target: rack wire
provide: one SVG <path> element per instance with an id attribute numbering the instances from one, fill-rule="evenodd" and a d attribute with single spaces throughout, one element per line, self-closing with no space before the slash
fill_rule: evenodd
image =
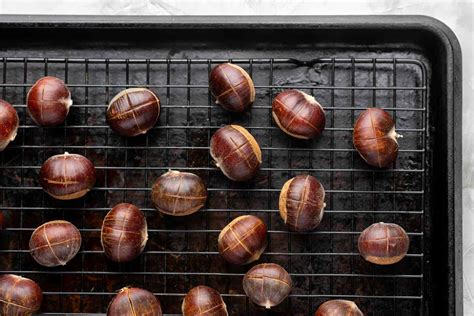
<path id="1" fill-rule="evenodd" d="M 146 288 L 158 295 L 166 314 L 179 314 L 182 297 L 192 287 L 201 283 L 212 286 L 222 293 L 232 315 L 257 314 L 258 310 L 244 295 L 240 281 L 248 268 L 228 265 L 217 255 L 217 235 L 229 220 L 242 214 L 252 214 L 262 217 L 268 226 L 269 246 L 259 262 L 277 262 L 290 271 L 294 284 L 292 294 L 275 311 L 310 316 L 320 303 L 331 298 L 353 299 L 367 314 L 400 315 L 423 315 L 423 219 L 426 211 L 425 194 L 430 185 L 426 158 L 429 144 L 426 70 L 423 63 L 415 59 L 327 58 L 304 61 L 293 59 L 138 59 L 76 58 L 2 58 L 1 63 L 2 81 L 0 85 L 3 98 L 14 104 L 19 113 L 21 123 L 16 140 L 1 154 L 0 176 L 1 207 L 5 216 L 5 226 L 0 243 L 0 273 L 20 274 L 36 280 L 44 290 L 43 313 L 104 313 L 115 291 L 128 284 Z M 262 168 L 255 180 L 245 184 L 228 181 L 213 163 L 209 155 L 209 139 L 217 128 L 230 123 L 240 124 L 247 127 L 261 145 L 264 159 Z M 149 242 L 143 254 L 131 264 L 114 264 L 103 256 L 100 244 L 100 229 L 103 217 L 112 206 L 122 201 L 136 204 L 146 213 L 149 227 Z M 394 116 L 398 133 L 403 134 L 398 159 L 391 168 L 383 170 L 370 168 L 359 158 L 352 145 L 352 128 L 355 119 L 363 109 L 374 106 L 384 108 Z M 278 195 L 283 184 L 289 177 L 307 172 L 317 177 L 327 190 L 327 206 L 322 224 L 313 233 L 292 233 L 287 231 L 278 214 Z M 95 163 L 98 174 L 97 186 L 84 198 L 76 201 L 55 201 L 42 192 L 37 177 L 41 164 L 48 157 L 65 151 L 83 154 Z M 163 104 L 159 124 L 144 136 L 125 139 L 110 131 L 105 121 L 106 104 L 117 92 L 128 87 L 148 87 L 156 92 Z M 271 118 L 271 100 L 280 90 L 292 87 L 313 94 L 325 108 L 327 119 L 326 129 L 320 138 L 310 141 L 292 140 L 275 126 Z M 151 207 L 149 195 L 152 182 L 168 169 L 195 172 L 207 182 L 209 198 L 206 208 L 186 218 L 163 217 Z M 43 222 L 60 218 L 69 220 L 79 228 L 83 237 L 83 245 L 79 254 L 64 267 L 51 269 L 38 266 L 28 253 L 28 240 L 33 230 Z M 54 128 L 42 128 L 35 125 L 26 113 L 26 93 L 33 82 L 43 75 L 53 75 L 64 79 L 71 89 L 74 103 L 65 125 Z M 236 63 L 247 69 L 256 84 L 256 101 L 250 112 L 240 115 L 228 113 L 214 104 L 208 88 L 208 74 L 214 65 L 228 61 Z M 360 257 L 357 250 L 357 236 L 364 228 L 376 221 L 396 222 L 406 229 L 411 239 L 409 254 L 400 264 L 385 267 L 371 265 Z"/>

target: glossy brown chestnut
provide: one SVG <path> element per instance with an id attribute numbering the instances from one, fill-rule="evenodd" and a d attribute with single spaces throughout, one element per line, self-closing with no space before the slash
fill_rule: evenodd
<path id="1" fill-rule="evenodd" d="M 218 249 L 221 256 L 228 262 L 233 264 L 242 265 L 258 260 L 265 249 L 267 244 L 266 234 L 267 230 L 265 223 L 258 217 L 251 215 L 244 215 L 236 218 L 223 228 L 218 237 Z"/>
<path id="2" fill-rule="evenodd" d="M 6 148 L 8 144 L 16 138 L 17 132 L 19 125 L 19 119 L 18 115 L 16 111 L 11 104 L 5 101 L 0 99 L 0 151 L 2 151 Z"/>
<path id="3" fill-rule="evenodd" d="M 210 153 L 216 164 L 229 179 L 236 181 L 245 181 L 249 180 L 257 174 L 262 162 L 262 156 L 260 148 L 254 137 L 244 128 L 238 125 L 228 125 L 221 128 L 211 137 L 210 144 Z"/>
<path id="4" fill-rule="evenodd" d="M 111 100 L 107 109 L 106 120 L 110 127 L 121 136 L 130 137 L 144 134 L 155 125 L 159 117 L 160 111 L 160 102 L 158 97 L 150 90 L 143 88 L 131 88 L 122 91 Z"/>
<path id="5" fill-rule="evenodd" d="M 64 123 L 69 112 L 70 107 L 72 104 L 71 93 L 63 81 L 57 77 L 47 76 L 41 78 L 32 86 L 27 95 L 27 106 L 29 115 L 35 123 L 41 126 L 56 126 Z"/>
<path id="6" fill-rule="evenodd" d="M 223 300 L 219 292 L 212 288 L 205 286 L 201 285 L 191 289 L 187 294 L 184 299 L 182 305 L 182 312 L 183 316 L 227 316 L 228 314 L 226 305 Z"/>
<path id="7" fill-rule="evenodd" d="M 243 289 L 252 302 L 268 309 L 278 305 L 290 294 L 292 287 L 292 281 L 290 276 L 286 270 L 278 264 L 270 263 L 262 263 L 264 264 L 259 264 L 251 268 L 245 275 L 243 279 Z"/>
<path id="8" fill-rule="evenodd" d="M 336 299 L 338 300 L 331 300 L 327 301 L 320 305 L 315 314 L 315 316 L 364 316 L 356 304 L 352 301 L 346 300 Z"/>
<path id="9" fill-rule="evenodd" d="M 280 215 L 290 231 L 301 232 L 314 230 L 321 222 L 326 204 L 324 202 L 325 192 L 323 187 L 319 181 L 314 177 L 309 175 L 298 175 L 285 183 L 281 191 L 279 199 L 279 205 Z"/>
<path id="10" fill-rule="evenodd" d="M 36 282 L 30 279 L 21 277 L 21 276 L 10 274 L 0 276 L 0 315 L 7 316 L 27 316 L 35 314 L 40 308 L 42 300 L 42 291 Z"/>
<path id="11" fill-rule="evenodd" d="M 374 264 L 385 265 L 393 264 L 398 262 L 404 258 L 408 251 L 410 241 L 408 236 L 404 229 L 397 224 L 380 222 L 373 224 L 364 230 L 359 237 L 358 244 L 359 252 L 364 259 Z"/>
<path id="12" fill-rule="evenodd" d="M 369 165 L 380 168 L 386 168 L 396 160 L 398 152 L 398 143 L 397 138 L 403 137 L 395 132 L 395 124 L 392 117 L 384 110 L 376 108 L 369 108 L 361 113 L 356 122 L 354 127 L 353 138 L 353 142 L 356 149 L 360 155 Z"/>
<path id="13" fill-rule="evenodd" d="M 64 265 L 73 258 L 74 258 L 80 249 L 82 240 L 80 232 L 72 223 L 62 220 L 55 220 L 45 223 L 40 226 L 33 232 L 29 242 L 29 247 L 30 253 L 37 263 L 44 266 L 49 267 Z"/>
<path id="14" fill-rule="evenodd" d="M 152 187 L 151 198 L 155 208 L 162 213 L 175 216 L 182 216 L 189 215 L 196 212 L 205 205 L 207 198 L 207 189 L 200 177 L 192 173 L 182 172 L 170 170 L 159 177 Z"/>
<path id="15" fill-rule="evenodd" d="M 56 199 L 63 200 L 68 200 L 81 198 L 94 186 L 96 179 L 96 174 L 94 166 L 90 160 L 83 156 L 78 154 L 70 154 L 66 152 L 64 154 L 52 156 L 43 163 L 39 173 L 40 183 L 46 193 Z"/>
<path id="16" fill-rule="evenodd" d="M 210 74 L 209 81 L 210 90 L 215 99 L 217 104 L 219 104 L 226 110 L 234 112 L 242 112 L 248 109 L 252 105 L 255 100 L 255 88 L 252 80 L 246 71 L 239 66 L 229 63 L 225 63 L 214 67 Z"/>
<path id="17" fill-rule="evenodd" d="M 147 224 L 144 214 L 134 205 L 127 203 L 120 203 L 111 209 L 104 219 L 101 232 L 101 243 L 106 256 L 111 260 L 115 262 L 128 262 L 134 259 L 141 254 L 145 247 L 148 239 Z"/>
<path id="18" fill-rule="evenodd" d="M 272 102 L 272 116 L 279 127 L 287 134 L 296 138 L 303 139 L 311 139 L 320 135 L 324 129 L 326 121 L 325 114 L 322 106 L 316 101 L 314 97 L 298 90 L 292 89 L 285 90 L 277 95 Z"/>
<path id="19" fill-rule="evenodd" d="M 136 316 L 140 315 L 155 316 L 161 316 L 162 312 L 161 305 L 158 299 L 150 292 L 141 288 L 127 287 L 126 288 L 122 288 L 112 300 L 109 305 L 107 311 L 107 316 Z"/>

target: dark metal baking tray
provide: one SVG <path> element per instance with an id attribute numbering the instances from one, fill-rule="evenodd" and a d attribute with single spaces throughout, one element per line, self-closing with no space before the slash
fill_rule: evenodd
<path id="1" fill-rule="evenodd" d="M 289 270 L 294 281 L 293 295 L 273 311 L 275 315 L 311 315 L 320 303 L 331 298 L 347 298 L 356 301 L 366 315 L 462 315 L 461 236 L 461 52 L 455 36 L 442 22 L 424 16 L 177 17 L 4 16 L 0 18 L 0 95 L 15 105 L 22 121 L 17 139 L 1 154 L 0 204 L 6 218 L 0 241 L 0 273 L 16 273 L 35 279 L 45 291 L 42 313 L 103 313 L 115 290 L 127 285 L 144 286 L 158 295 L 167 314 L 179 314 L 182 295 L 192 286 L 203 282 L 221 291 L 232 315 L 254 315 L 262 313 L 243 296 L 241 278 L 248 268 L 226 265 L 216 253 L 216 234 L 231 218 L 248 213 L 263 217 L 269 228 L 269 247 L 260 261 L 278 262 Z M 232 122 L 247 126 L 263 147 L 264 163 L 260 174 L 250 183 L 240 184 L 229 182 L 213 164 L 208 153 L 209 136 L 220 126 Z M 131 264 L 113 264 L 102 256 L 98 234 L 104 214 L 119 201 L 133 202 L 146 212 L 151 235 L 145 253 Z M 399 133 L 403 134 L 398 161 L 389 170 L 374 170 L 363 163 L 351 146 L 352 123 L 362 109 L 373 106 L 385 108 L 394 115 Z M 327 211 L 320 227 L 313 233 L 287 233 L 277 213 L 278 192 L 285 180 L 294 175 L 308 172 L 318 177 L 327 189 Z M 37 177 L 40 164 L 50 155 L 66 151 L 86 154 L 97 166 L 99 178 L 95 189 L 83 199 L 68 202 L 54 201 L 41 191 Z M 106 104 L 115 93 L 128 86 L 150 86 L 162 99 L 163 109 L 159 123 L 148 135 L 126 140 L 111 132 L 104 121 Z M 162 217 L 151 208 L 148 196 L 152 181 L 167 169 L 192 170 L 201 175 L 209 187 L 209 202 L 205 209 L 187 218 Z M 327 127 L 322 137 L 312 141 L 297 141 L 286 136 L 273 123 L 270 116 L 271 98 L 284 87 L 297 87 L 315 95 L 327 110 Z M 26 250 L 31 231 L 45 220 L 64 218 L 79 226 L 84 237 L 81 253 L 65 267 L 52 269 L 37 266 Z M 74 104 L 65 126 L 56 128 L 38 128 L 25 114 L 25 94 L 33 82 L 45 73 L 64 78 L 72 89 Z M 257 99 L 250 113 L 233 116 L 214 105 L 208 90 L 207 77 L 212 65 L 232 59 L 250 72 L 257 88 Z M 406 228 L 412 241 L 408 257 L 395 266 L 381 267 L 364 262 L 357 253 L 356 241 L 359 232 L 374 221 L 397 222 Z"/>

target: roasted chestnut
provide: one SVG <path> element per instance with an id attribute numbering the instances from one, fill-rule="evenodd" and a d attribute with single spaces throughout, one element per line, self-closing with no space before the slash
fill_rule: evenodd
<path id="1" fill-rule="evenodd" d="M 229 63 L 225 63 L 214 67 L 209 76 L 209 81 L 210 91 L 216 100 L 216 104 L 220 104 L 226 110 L 234 112 L 242 112 L 248 109 L 252 105 L 255 100 L 255 88 L 252 80 L 248 74 L 244 69 L 237 65 Z"/>
<path id="2" fill-rule="evenodd" d="M 327 301 L 320 305 L 315 314 L 315 316 L 364 316 L 358 307 L 354 302 L 347 300 L 335 299 L 337 300 L 331 300 Z"/>
<path id="3" fill-rule="evenodd" d="M 396 160 L 398 152 L 398 143 L 397 139 L 403 136 L 396 133 L 394 121 L 390 114 L 383 110 L 378 108 L 369 108 L 361 113 L 355 124 L 353 134 L 353 142 L 355 148 L 363 159 L 371 166 L 379 168 L 385 168 L 389 166 Z"/>
<path id="4" fill-rule="evenodd" d="M 221 128 L 211 137 L 210 144 L 210 154 L 215 161 L 218 168 L 230 179 L 236 181 L 247 181 L 256 175 L 262 163 L 262 156 L 260 148 L 254 137 L 243 127 L 238 125 L 228 125 Z"/>
<path id="5" fill-rule="evenodd" d="M 36 282 L 30 279 L 11 274 L 8 274 L 0 276 L 0 315 L 7 316 L 17 316 L 21 315 L 26 316 L 36 314 L 40 308 L 42 300 L 42 291 Z"/>
<path id="6" fill-rule="evenodd" d="M 404 229 L 397 224 L 380 222 L 373 224 L 364 230 L 359 237 L 358 244 L 359 252 L 364 259 L 374 264 L 385 265 L 393 264 L 398 262 L 404 258 L 408 251 L 410 241 L 408 236 Z"/>
<path id="7" fill-rule="evenodd" d="M 81 198 L 94 186 L 96 179 L 96 174 L 94 166 L 90 160 L 83 156 L 78 154 L 70 154 L 66 151 L 64 154 L 52 156 L 43 163 L 39 173 L 40 183 L 46 193 L 56 199 L 63 200 L 68 200 Z"/>
<path id="8" fill-rule="evenodd" d="M 131 88 L 122 91 L 113 98 L 108 105 L 106 117 L 107 122 L 114 131 L 122 136 L 129 137 L 144 134 L 155 125 L 159 117 L 160 111 L 160 99 L 151 91 L 144 88 Z"/>
<path id="9" fill-rule="evenodd" d="M 29 115 L 35 123 L 41 126 L 57 126 L 64 123 L 69 112 L 70 106 L 73 104 L 70 91 L 62 80 L 58 78 L 50 76 L 46 76 L 41 78 L 32 86 L 27 95 L 27 107 Z"/>
<path id="10" fill-rule="evenodd" d="M 245 275 L 243 279 L 243 288 L 247 296 L 249 297 L 251 301 L 258 305 L 269 309 L 280 304 L 289 294 L 292 288 L 292 281 L 290 276 L 286 270 L 278 264 L 272 263 L 262 263 L 264 264 L 259 264 L 251 268 Z"/>
<path id="11" fill-rule="evenodd" d="M 159 177 L 152 187 L 151 198 L 155 208 L 165 214 L 176 216 L 182 216 L 189 215 L 196 212 L 205 205 L 207 198 L 207 189 L 200 177 L 192 173 L 182 172 L 170 170 Z"/>
<path id="12" fill-rule="evenodd" d="M 285 183 L 281 191 L 279 199 L 279 205 L 280 215 L 290 231 L 301 232 L 310 231 L 316 228 L 322 220 L 325 204 L 324 202 L 325 192 L 323 187 L 319 181 L 314 177 L 310 175 L 298 175 Z"/>
<path id="13" fill-rule="evenodd" d="M 162 311 L 159 300 L 150 292 L 141 288 L 125 287 L 120 290 L 110 303 L 107 310 L 107 316 L 139 316 L 137 315 L 162 316 Z"/>
<path id="14" fill-rule="evenodd" d="M 0 151 L 2 151 L 6 148 L 8 144 L 16 138 L 17 132 L 19 125 L 19 118 L 17 113 L 13 106 L 9 103 L 5 101 L 0 99 Z"/>
<path id="15" fill-rule="evenodd" d="M 262 219 L 252 215 L 244 215 L 236 218 L 223 228 L 218 237 L 218 249 L 221 256 L 228 262 L 233 264 L 242 265 L 258 260 L 265 249 L 267 244 L 266 234 L 268 229 Z"/>
<path id="16" fill-rule="evenodd" d="M 183 301 L 182 306 L 182 312 L 183 316 L 227 316 L 228 314 L 226 305 L 223 300 L 220 294 L 215 289 L 205 286 L 201 285 L 191 289 L 186 295 Z"/>
<path id="17" fill-rule="evenodd" d="M 316 101 L 314 97 L 298 90 L 292 89 L 285 90 L 277 95 L 272 102 L 272 116 L 279 127 L 287 134 L 296 138 L 303 139 L 311 139 L 320 135 L 324 129 L 326 121 L 325 114 L 322 106 Z"/>
<path id="18" fill-rule="evenodd" d="M 74 258 L 80 249 L 82 240 L 79 230 L 72 223 L 62 220 L 55 220 L 43 224 L 37 228 L 33 232 L 29 242 L 29 247 L 30 253 L 36 262 L 44 266 L 49 267 L 64 265 L 73 258 Z"/>
<path id="19" fill-rule="evenodd" d="M 111 260 L 115 262 L 128 262 L 134 259 L 141 254 L 145 247 L 148 239 L 147 224 L 145 216 L 135 205 L 127 203 L 120 203 L 113 207 L 104 218 L 101 231 L 101 243 L 106 256 Z"/>

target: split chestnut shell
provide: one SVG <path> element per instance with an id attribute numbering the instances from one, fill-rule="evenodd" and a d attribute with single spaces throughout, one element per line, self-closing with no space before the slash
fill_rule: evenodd
<path id="1" fill-rule="evenodd" d="M 141 288 L 125 287 L 120 290 L 110 303 L 107 310 L 107 316 L 136 316 L 140 315 L 155 316 L 162 316 L 162 311 L 160 301 L 150 292 Z"/>
<path id="2" fill-rule="evenodd" d="M 42 298 L 42 291 L 37 283 L 30 279 L 11 274 L 8 274 L 0 276 L 0 315 L 5 316 L 29 316 L 37 313 L 41 306 Z"/>
<path id="3" fill-rule="evenodd" d="M 11 104 L 5 101 L 0 99 L 0 151 L 2 151 L 6 148 L 8 144 L 16 138 L 17 132 L 19 125 L 19 118 L 17 112 Z"/>
<path id="4" fill-rule="evenodd" d="M 228 314 L 226 305 L 223 300 L 219 292 L 214 289 L 204 285 L 200 285 L 193 288 L 188 292 L 183 300 L 182 307 L 182 312 L 183 316 L 227 316 Z"/>
<path id="5" fill-rule="evenodd" d="M 338 299 L 332 300 L 327 301 L 320 305 L 315 314 L 315 316 L 364 316 L 358 307 L 354 302 L 347 300 Z"/>

